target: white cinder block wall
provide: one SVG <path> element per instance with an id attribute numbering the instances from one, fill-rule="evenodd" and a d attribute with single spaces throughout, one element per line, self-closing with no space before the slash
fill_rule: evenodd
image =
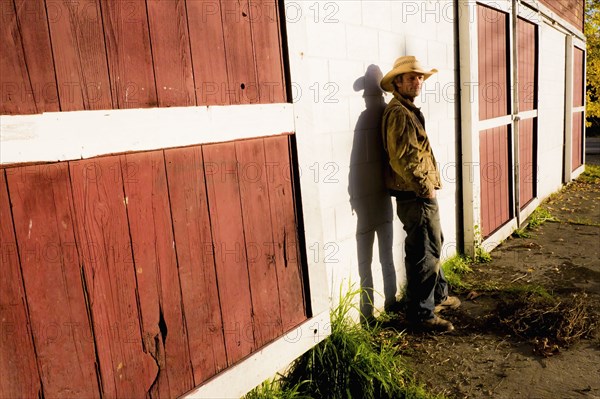
<path id="1" fill-rule="evenodd" d="M 565 53 L 566 35 L 545 23 L 540 23 L 539 28 L 539 37 L 540 55 L 539 64 L 538 139 L 538 198 L 543 199 L 559 189 L 562 184 L 564 125 L 565 108 L 564 104 L 565 98 L 565 67 L 566 57 Z"/>
<path id="2" fill-rule="evenodd" d="M 329 290 L 333 304 L 337 300 L 340 288 L 346 288 L 349 280 L 357 285 L 371 270 L 374 289 L 383 295 L 375 295 L 376 307 L 383 306 L 384 281 L 394 281 L 399 288 L 404 284 L 404 233 L 395 213 L 395 203 L 387 194 L 382 183 L 379 120 L 384 106 L 393 97 L 389 94 L 384 96 L 378 87 L 379 80 L 392 66 L 397 57 L 411 54 L 416 56 L 428 67 L 434 67 L 441 71 L 426 82 L 421 97 L 415 101 L 425 114 L 428 133 L 443 175 L 444 187 L 438 194 L 446 243 L 444 255 L 451 256 L 456 250 L 456 134 L 455 119 L 453 3 L 446 0 L 400 1 L 351 0 L 335 1 L 285 1 L 287 36 L 294 103 L 295 122 L 309 269 L 327 268 L 327 287 L 311 285 L 311 290 Z"/>

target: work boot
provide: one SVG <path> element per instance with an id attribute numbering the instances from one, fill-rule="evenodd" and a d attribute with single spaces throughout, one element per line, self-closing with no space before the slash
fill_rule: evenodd
<path id="1" fill-rule="evenodd" d="M 424 320 L 417 323 L 416 327 L 422 330 L 429 331 L 450 332 L 454 330 L 452 323 L 434 314 L 434 317 L 430 319 Z"/>
<path id="2" fill-rule="evenodd" d="M 435 314 L 449 309 L 454 309 L 458 308 L 461 304 L 461 302 L 458 297 L 454 296 L 448 296 L 447 299 L 440 303 L 435 306 L 434 310 Z"/>

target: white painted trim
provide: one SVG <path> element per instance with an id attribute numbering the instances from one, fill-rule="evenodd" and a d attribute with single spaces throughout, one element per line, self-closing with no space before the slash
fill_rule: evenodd
<path id="1" fill-rule="evenodd" d="M 536 197 L 536 198 L 532 199 L 529 203 L 524 209 L 520 211 L 520 218 L 522 222 L 526 220 L 535 210 L 540 204 L 540 199 Z"/>
<path id="2" fill-rule="evenodd" d="M 508 237 L 519 227 L 516 218 L 512 218 L 501 227 L 488 237 L 482 242 L 481 246 L 485 251 L 490 252 L 504 241 Z"/>
<path id="3" fill-rule="evenodd" d="M 535 10 L 539 11 L 542 17 L 548 20 L 550 26 L 556 27 L 557 24 L 569 34 L 575 36 L 581 40 L 585 41 L 585 37 L 582 31 L 581 31 L 576 27 L 572 24 L 556 14 L 556 13 L 543 4 L 538 0 L 519 0 L 520 2 L 525 4 Z"/>
<path id="4" fill-rule="evenodd" d="M 151 150 L 226 141 L 294 132 L 293 105 L 284 103 L 275 104 L 158 108 L 121 110 L 56 112 L 33 115 L 0 116 L 0 164 L 73 160 L 114 153 Z"/>
<path id="5" fill-rule="evenodd" d="M 514 210 L 516 215 L 517 225 L 520 224 L 520 180 L 520 142 L 519 133 L 520 125 L 517 120 L 519 112 L 519 103 L 520 99 L 519 94 L 518 59 L 518 45 L 517 26 L 518 20 L 515 14 L 518 13 L 518 0 L 512 0 L 512 6 L 516 13 L 509 13 L 508 46 L 508 52 L 511 56 L 507 66 L 509 71 L 509 83 L 511 99 L 511 109 L 509 109 L 509 114 L 511 118 L 511 129 L 507 132 L 511 136 L 512 148 L 512 164 L 509 165 L 513 172 L 512 177 L 509 181 L 511 188 L 512 198 L 508 205 L 512 204 Z"/>
<path id="6" fill-rule="evenodd" d="M 519 121 L 520 120 L 525 120 L 535 118 L 538 116 L 538 111 L 537 109 L 533 109 L 535 110 L 521 111 L 518 114 Z"/>
<path id="7" fill-rule="evenodd" d="M 585 110 L 585 105 L 583 106 L 573 107 L 572 110 L 573 113 L 578 112 L 584 112 Z"/>
<path id="8" fill-rule="evenodd" d="M 274 377 L 274 373 L 283 370 L 294 360 L 327 337 L 330 333 L 330 323 L 329 312 L 325 311 L 308 320 L 282 337 L 264 347 L 241 362 L 223 371 L 202 385 L 185 394 L 181 398 L 190 399 L 239 398 L 267 379 Z"/>
<path id="9" fill-rule="evenodd" d="M 534 24 L 539 25 L 542 20 L 542 15 L 540 11 L 526 2 L 518 1 L 517 6 L 517 16 Z"/>
<path id="10" fill-rule="evenodd" d="M 565 45 L 566 58 L 565 65 L 565 97 L 564 108 L 565 112 L 564 125 L 564 149 L 563 182 L 565 183 L 572 180 L 572 153 L 573 107 L 573 69 L 574 57 L 573 40 L 572 36 L 567 35 Z"/>
<path id="11" fill-rule="evenodd" d="M 484 120 L 478 122 L 478 127 L 479 131 L 481 131 L 489 129 L 503 126 L 511 124 L 513 119 L 512 115 L 505 115 L 500 117 Z"/>
<path id="12" fill-rule="evenodd" d="M 314 315 L 330 309 L 330 288 L 327 276 L 327 266 L 326 261 L 323 221 L 325 220 L 322 215 L 325 211 L 321 203 L 320 184 L 315 181 L 311 173 L 300 173 L 299 180 L 304 218 L 304 233 L 306 244 L 311 308 Z M 315 125 L 319 109 L 323 104 L 315 104 L 313 96 L 308 95 L 298 95 L 293 104 L 298 159 L 301 165 L 318 165 L 322 160 L 318 146 L 322 143 L 317 139 L 319 133 Z M 297 15 L 285 19 L 288 42 L 290 80 L 299 84 L 304 87 L 310 87 L 315 81 L 311 73 L 313 67 L 310 61 L 310 57 L 305 57 L 305 53 L 309 47 L 308 32 L 317 28 L 310 18 Z M 299 3 L 295 0 L 284 0 L 284 8 L 294 13 L 298 8 Z"/>
<path id="13" fill-rule="evenodd" d="M 585 170 L 585 163 L 584 163 L 572 172 L 572 179 L 577 179 Z M 585 162 L 585 159 L 584 160 Z"/>
<path id="14" fill-rule="evenodd" d="M 511 13 L 512 7 L 511 0 L 478 0 L 479 3 L 488 7 L 507 13 Z"/>
<path id="15" fill-rule="evenodd" d="M 475 253 L 475 249 L 480 240 L 481 208 L 479 163 L 480 163 L 478 122 L 479 118 L 479 103 L 478 92 L 474 83 L 479 81 L 478 66 L 477 3 L 469 1 L 458 1 L 459 27 L 459 43 L 460 61 L 459 65 L 461 90 L 461 140 L 462 152 L 461 156 L 462 170 L 462 191 L 464 238 L 464 250 L 466 254 L 473 257 Z"/>
<path id="16" fill-rule="evenodd" d="M 573 38 L 573 42 L 574 46 L 584 51 L 584 53 L 587 53 L 586 47 L 586 41 L 581 39 L 578 37 L 574 36 Z"/>

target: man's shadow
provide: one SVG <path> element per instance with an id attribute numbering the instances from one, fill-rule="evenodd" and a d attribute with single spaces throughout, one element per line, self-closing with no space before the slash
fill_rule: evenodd
<path id="1" fill-rule="evenodd" d="M 383 74 L 377 65 L 370 65 L 363 76 L 355 81 L 353 87 L 355 91 L 362 91 L 366 107 L 359 117 L 355 126 L 353 144 L 351 153 L 348 190 L 352 209 L 357 215 L 356 237 L 358 265 L 362 291 L 360 306 L 361 313 L 368 321 L 373 315 L 374 292 L 372 267 L 374 243 L 376 236 L 379 252 L 379 260 L 382 270 L 385 301 L 384 306 L 388 308 L 395 305 L 396 301 L 397 284 L 392 252 L 393 240 L 393 210 L 390 196 L 385 187 L 383 176 L 383 165 L 384 161 L 381 128 L 381 118 L 386 105 L 379 83 Z"/>

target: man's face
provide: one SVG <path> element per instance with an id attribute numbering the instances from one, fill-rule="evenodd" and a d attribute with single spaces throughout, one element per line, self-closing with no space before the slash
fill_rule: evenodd
<path id="1" fill-rule="evenodd" d="M 414 72 L 408 72 L 397 77 L 395 81 L 396 81 L 396 88 L 400 95 L 413 99 L 419 95 L 421 90 L 422 84 L 424 79 L 424 75 L 420 73 Z"/>

